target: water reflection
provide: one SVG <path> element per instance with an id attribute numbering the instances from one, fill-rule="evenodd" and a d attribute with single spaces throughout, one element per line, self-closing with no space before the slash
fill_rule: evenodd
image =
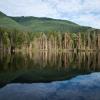
<path id="1" fill-rule="evenodd" d="M 61 81 L 57 82 L 45 83 L 40 83 L 24 84 L 17 83 L 13 84 L 9 84 L 6 86 L 0 89 L 0 100 L 100 100 L 100 74 L 99 72 L 97 73 L 93 73 L 88 75 L 84 75 L 78 76 L 69 80 Z"/>
<path id="2" fill-rule="evenodd" d="M 100 53 L 92 52 L 94 53 L 88 52 L 80 52 L 76 53 L 70 52 L 64 53 L 66 52 L 60 53 L 62 52 L 48 52 L 46 51 L 44 52 L 40 51 L 42 52 L 24 53 L 16 53 L 12 55 L 10 54 L 0 54 L 0 85 L 2 86 L 9 83 L 14 83 L 19 82 L 23 83 L 38 82 L 47 82 L 51 81 L 60 80 L 69 79 L 75 76 L 82 74 L 87 74 L 87 73 L 100 71 Z"/>

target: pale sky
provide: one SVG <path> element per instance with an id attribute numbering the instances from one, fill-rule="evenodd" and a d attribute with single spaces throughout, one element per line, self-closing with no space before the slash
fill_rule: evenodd
<path id="1" fill-rule="evenodd" d="M 94 27 L 95 28 L 100 28 L 100 0 L 0 0 L 0 11 L 1 11 L 10 16 L 30 16 L 43 17 L 47 17 L 60 19 L 64 19 L 72 21 L 77 23 L 81 25 Z"/>

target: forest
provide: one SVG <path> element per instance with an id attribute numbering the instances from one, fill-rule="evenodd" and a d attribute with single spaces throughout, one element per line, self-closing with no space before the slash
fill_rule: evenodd
<path id="1" fill-rule="evenodd" d="M 10 52 L 25 51 L 33 51 L 37 50 L 46 51 L 99 51 L 100 49 L 100 30 L 90 27 L 82 26 L 70 21 L 66 20 L 55 19 L 42 17 L 30 17 L 32 16 L 24 17 L 12 17 L 7 15 L 2 12 L 0 12 L 0 51 L 6 52 Z"/>
<path id="2" fill-rule="evenodd" d="M 9 30 L 5 28 L 0 28 L 0 51 L 9 52 L 26 51 L 40 50 L 53 51 L 99 51 L 100 49 L 100 34 L 98 30 L 96 30 L 85 32 L 72 33 L 66 32 L 63 33 L 59 32 L 47 32 L 49 33 L 41 32 L 36 33 L 30 32 L 24 32 L 16 30 L 16 29 L 12 31 L 13 30 Z"/>

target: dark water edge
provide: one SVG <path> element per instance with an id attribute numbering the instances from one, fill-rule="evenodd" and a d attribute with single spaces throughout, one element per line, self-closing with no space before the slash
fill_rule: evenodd
<path id="1" fill-rule="evenodd" d="M 34 83 L 28 84 L 24 83 L 24 84 L 19 83 L 13 84 L 14 83 L 10 84 L 9 84 L 4 87 L 0 89 L 0 100 L 100 100 L 100 72 L 96 72 L 88 75 L 81 75 L 76 77 L 69 80 L 61 81 L 57 81 L 49 83 Z"/>

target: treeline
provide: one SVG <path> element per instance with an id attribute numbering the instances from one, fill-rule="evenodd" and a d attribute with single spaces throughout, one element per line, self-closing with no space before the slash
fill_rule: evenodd
<path id="1" fill-rule="evenodd" d="M 32 40 L 33 42 L 33 36 L 31 32 L 25 32 L 19 31 L 15 29 L 16 30 L 11 30 L 4 28 L 0 28 L 0 50 L 3 51 L 8 51 L 13 52 L 17 49 L 22 49 L 23 47 L 28 48 L 29 48 L 29 46 L 31 42 Z"/>
<path id="2" fill-rule="evenodd" d="M 33 43 L 34 43 L 35 48 L 37 48 L 39 50 L 47 50 L 51 51 L 54 50 L 65 50 L 63 51 L 70 50 L 85 51 L 95 51 L 93 50 L 97 51 L 98 50 L 99 52 L 100 48 L 100 36 L 99 32 L 95 31 L 91 31 L 93 32 L 79 33 L 61 33 L 63 34 L 59 33 L 54 33 L 46 34 L 42 33 L 37 37 L 35 38 Z"/>
<path id="3" fill-rule="evenodd" d="M 65 50 L 63 51 L 70 50 L 89 51 L 94 50 L 98 50 L 99 52 L 100 48 L 100 36 L 99 31 L 94 30 L 94 31 L 89 32 L 73 33 L 66 33 L 68 32 L 64 33 L 55 32 L 49 33 L 41 33 L 43 32 L 37 33 L 27 32 L 23 32 L 16 30 L 9 30 L 5 28 L 4 30 L 4 28 L 0 28 L 0 50 L 4 51 L 8 51 L 13 52 L 17 50 L 28 50 L 26 51 L 33 50 L 46 50 L 50 51 L 57 50 Z"/>

